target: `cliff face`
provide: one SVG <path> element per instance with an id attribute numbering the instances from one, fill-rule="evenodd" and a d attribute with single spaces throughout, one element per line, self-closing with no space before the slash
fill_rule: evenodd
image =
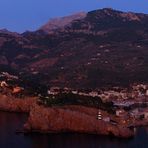
<path id="1" fill-rule="evenodd" d="M 125 128 L 118 126 L 112 125 L 103 121 L 100 121 L 96 119 L 96 114 L 92 115 L 91 116 L 88 112 L 87 113 L 88 109 L 87 107 L 85 112 L 85 108 L 83 106 L 83 112 L 80 111 L 80 106 L 78 111 L 73 108 L 74 109 L 70 109 L 58 108 L 46 108 L 39 106 L 35 106 L 31 109 L 30 114 L 27 122 L 24 126 L 25 130 L 30 131 L 35 131 L 43 133 L 56 132 L 69 132 L 86 133 L 93 134 L 110 135 L 110 134 L 115 136 L 117 137 L 128 138 L 132 136 L 133 136 L 133 132 L 128 129 L 129 128 Z M 90 109 L 94 111 L 96 109 Z"/>
<path id="2" fill-rule="evenodd" d="M 20 99 L 9 97 L 5 95 L 0 95 L 0 110 L 4 111 L 17 112 L 23 112 L 28 113 L 33 105 L 36 104 L 36 99 L 34 98 L 30 98 Z"/>
<path id="3" fill-rule="evenodd" d="M 110 122 L 106 122 L 102 120 L 97 120 L 97 117 L 98 109 L 85 107 L 83 106 L 70 106 L 56 107 L 48 108 L 50 107 L 39 106 L 36 102 L 37 98 L 29 98 L 19 99 L 11 97 L 11 98 L 5 95 L 0 95 L 0 110 L 12 112 L 16 112 L 29 113 L 29 117 L 25 125 L 24 124 L 24 128 L 27 132 L 31 132 L 50 133 L 72 132 L 83 133 L 93 134 L 108 135 L 113 135 L 117 137 L 128 138 L 133 136 L 134 135 L 132 131 L 125 127 L 120 125 L 121 126 L 111 124 Z M 102 114 L 106 115 L 104 116 L 109 116 L 106 112 Z"/>

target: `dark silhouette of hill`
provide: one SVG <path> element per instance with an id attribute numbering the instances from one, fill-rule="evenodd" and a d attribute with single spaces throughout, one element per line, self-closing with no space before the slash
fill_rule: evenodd
<path id="1" fill-rule="evenodd" d="M 7 31 L 0 31 L 0 70 L 14 70 L 21 74 L 25 77 L 49 86 L 59 86 L 64 87 L 64 86 L 76 88 L 96 88 L 108 86 L 126 86 L 135 83 L 148 83 L 148 16 L 147 14 L 117 11 L 112 9 L 104 8 L 106 9 L 97 10 L 82 14 L 70 17 L 64 17 L 66 21 L 61 18 L 60 21 L 54 20 L 54 24 L 59 23 L 56 27 L 51 23 L 53 20 L 49 22 L 38 30 L 34 32 L 26 32 L 22 34 L 11 33 Z"/>

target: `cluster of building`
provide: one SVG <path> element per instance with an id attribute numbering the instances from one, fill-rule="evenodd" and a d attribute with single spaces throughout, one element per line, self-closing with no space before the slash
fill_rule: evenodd
<path id="1" fill-rule="evenodd" d="M 59 87 L 51 87 L 47 92 L 47 94 L 52 95 L 56 95 L 60 93 L 70 93 L 86 96 L 96 97 L 100 97 L 104 102 L 109 101 L 120 101 L 121 99 L 122 103 L 124 100 L 134 100 L 138 98 L 144 97 L 147 98 L 148 96 L 148 85 L 140 84 L 136 85 L 132 85 L 130 89 L 120 88 L 114 88 L 111 90 L 107 90 L 103 91 L 98 89 L 99 90 L 76 90 L 69 88 L 66 87 L 62 89 Z"/>
<path id="2" fill-rule="evenodd" d="M 148 108 L 135 108 L 137 109 L 133 109 L 130 113 L 131 117 L 134 117 L 136 119 L 140 119 L 138 120 L 144 119 L 148 119 Z"/>
<path id="3" fill-rule="evenodd" d="M 90 90 L 76 90 L 68 88 L 64 88 L 62 89 L 58 87 L 53 87 L 48 90 L 48 94 L 51 95 L 56 95 L 60 93 L 70 93 L 84 96 L 99 97 L 101 98 L 103 102 L 113 102 L 115 107 L 115 115 L 117 118 L 118 119 L 123 119 L 118 122 L 120 122 L 126 124 L 131 122 L 131 118 L 133 120 L 144 120 L 148 121 L 148 110 L 146 106 L 146 108 L 136 107 L 133 108 L 129 111 L 125 110 L 125 107 L 129 107 L 135 104 L 136 103 L 140 103 L 140 100 L 142 103 L 146 103 L 148 99 L 148 85 L 140 84 L 137 85 L 135 84 L 128 89 L 114 88 L 111 90 L 103 90 L 105 91 L 99 90 L 94 91 Z M 116 120 L 112 119 L 113 118 L 109 115 L 103 115 L 101 111 L 98 111 L 97 118 L 98 120 L 102 120 L 106 122 L 109 122 L 113 124 L 117 124 Z"/>
<path id="4" fill-rule="evenodd" d="M 13 85 L 9 84 L 9 80 L 10 81 L 18 80 L 18 77 L 13 75 L 10 75 L 10 74 L 6 72 L 2 72 L 0 75 L 0 93 L 8 95 L 17 95 L 21 94 L 24 90 L 25 89 L 17 85 Z"/>
<path id="5" fill-rule="evenodd" d="M 1 72 L 0 77 L 1 78 L 6 78 L 8 80 L 14 80 L 15 78 L 15 80 L 19 79 L 18 76 L 16 76 L 12 75 L 7 72 Z"/>
<path id="6" fill-rule="evenodd" d="M 128 118 L 143 119 L 148 119 L 148 109 L 146 108 L 135 108 L 128 112 L 124 110 L 124 107 L 128 107 L 133 105 L 138 102 L 139 104 L 138 98 L 142 103 L 144 102 L 148 102 L 148 85 L 140 84 L 134 84 L 128 89 L 122 89 L 117 87 L 110 90 L 91 90 L 79 90 L 73 89 L 66 87 L 61 89 L 60 87 L 51 87 L 47 92 L 47 99 L 50 95 L 54 96 L 61 93 L 70 93 L 83 96 L 99 97 L 101 98 L 103 102 L 113 102 L 116 107 L 116 115 L 117 117 Z M 1 93 L 5 93 L 11 95 L 17 95 L 23 93 L 24 89 L 16 84 L 17 85 L 10 85 L 8 82 L 11 80 L 16 80 L 20 79 L 16 76 L 10 74 L 6 72 L 2 72 L 1 74 L 0 72 L 0 91 Z M 106 116 L 102 116 L 102 114 L 100 110 L 97 115 L 97 119 L 100 120 L 105 120 L 103 121 L 108 122 L 111 120 L 110 117 Z"/>
<path id="7" fill-rule="evenodd" d="M 97 120 L 103 121 L 109 123 L 109 124 L 118 125 L 116 124 L 123 125 L 121 124 L 128 126 L 134 126 L 136 122 L 138 122 L 139 121 L 144 123 L 145 121 L 147 124 L 148 120 L 148 109 L 137 108 L 135 109 L 134 109 L 129 112 L 128 112 L 123 109 L 117 109 L 115 115 L 107 114 L 106 115 L 103 111 L 99 110 L 96 117 L 97 117 Z"/>
<path id="8" fill-rule="evenodd" d="M 0 92 L 8 95 L 17 95 L 22 93 L 24 89 L 24 88 L 17 86 L 12 86 L 6 83 L 8 82 L 4 81 L 0 81 Z"/>
<path id="9" fill-rule="evenodd" d="M 52 95 L 56 95 L 60 93 L 70 93 L 79 95 L 84 96 L 99 97 L 100 95 L 99 96 L 99 91 L 85 90 L 77 90 L 70 88 L 66 87 L 62 88 L 58 87 L 51 87 L 47 92 L 47 94 Z"/>

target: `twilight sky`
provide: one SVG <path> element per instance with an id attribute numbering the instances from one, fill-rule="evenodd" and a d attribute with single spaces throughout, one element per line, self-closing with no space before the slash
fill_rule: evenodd
<path id="1" fill-rule="evenodd" d="M 126 11 L 130 11 L 147 13 L 148 15 L 148 0 L 0 0 L 0 29 L 6 28 L 11 31 L 23 32 L 27 30 L 35 30 L 39 27 L 45 23 L 51 18 L 61 16 L 69 15 L 77 12 L 84 11 L 89 11 L 93 10 L 107 7 L 111 7 L 115 9 Z"/>

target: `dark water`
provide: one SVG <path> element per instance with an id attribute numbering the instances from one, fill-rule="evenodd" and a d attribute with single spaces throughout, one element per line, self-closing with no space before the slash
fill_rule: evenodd
<path id="1" fill-rule="evenodd" d="M 11 113 L 0 112 L 0 148 L 148 148 L 148 128 L 141 128 L 139 129 L 135 138 L 128 140 L 124 140 L 113 138 L 106 137 L 102 136 L 93 135 L 77 134 L 58 134 L 44 135 L 36 134 L 28 135 L 18 134 L 20 135 L 15 134 L 15 130 L 22 127 L 22 125 L 25 121 L 27 116 L 26 115 Z"/>

